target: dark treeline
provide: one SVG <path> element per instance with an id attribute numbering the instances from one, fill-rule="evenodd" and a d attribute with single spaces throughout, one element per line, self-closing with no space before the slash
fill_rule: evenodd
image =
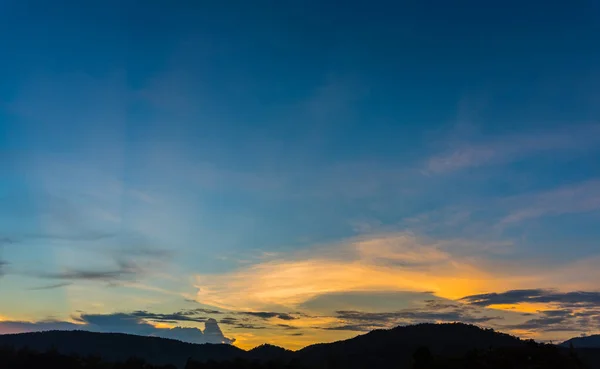
<path id="1" fill-rule="evenodd" d="M 530 341 L 524 347 L 476 349 L 460 355 L 433 355 L 426 346 L 420 347 L 413 352 L 410 362 L 388 360 L 384 367 L 403 369 L 543 369 L 594 369 L 581 361 L 576 351 L 572 349 L 563 349 L 553 345 L 541 344 Z M 54 350 L 50 350 L 46 352 L 37 352 L 26 348 L 18 349 L 6 347 L 0 349 L 0 369 L 7 369 L 125 369 L 176 369 L 176 365 L 153 365 L 142 359 L 133 358 L 119 362 L 108 362 L 97 356 L 63 355 Z M 188 359 L 184 369 L 314 369 L 320 368 L 327 369 L 340 369 L 352 367 L 352 364 L 345 362 L 343 358 L 332 356 L 323 362 L 306 365 L 299 360 L 277 360 L 263 361 L 238 358 L 233 360 L 219 361 L 210 360 L 204 362 Z M 381 361 L 377 365 L 381 367 Z"/>
<path id="2" fill-rule="evenodd" d="M 600 369 L 600 348 L 574 348 L 572 342 L 562 345 L 543 344 L 472 325 L 459 323 L 445 324 L 424 324 L 402 326 L 386 330 L 377 330 L 347 340 L 312 345 L 297 351 L 290 351 L 273 345 L 262 345 L 248 351 L 230 345 L 220 344 L 191 344 L 167 339 L 119 334 L 84 332 L 43 332 L 0 336 L 0 365 L 0 369 L 175 369 L 417 369 Z"/>
<path id="3" fill-rule="evenodd" d="M 549 344 L 540 344 L 530 341 L 523 347 L 518 347 L 494 349 L 490 348 L 486 350 L 474 349 L 465 354 L 457 355 L 433 355 L 427 347 L 423 346 L 415 350 L 409 363 L 403 360 L 389 360 L 385 363 L 377 361 L 377 367 L 416 369 L 593 369 L 582 361 L 574 350 L 566 350 Z M 200 362 L 189 360 L 184 369 L 318 369 L 342 369 L 358 367 L 340 357 L 331 357 L 321 363 L 314 363 L 309 366 L 303 365 L 300 361 L 259 363 L 240 360 L 225 362 Z M 372 368 L 369 366 L 358 366 L 366 369 Z"/>
<path id="4" fill-rule="evenodd" d="M 178 369 L 173 365 L 151 365 L 142 359 L 134 358 L 129 359 L 123 362 L 111 362 L 103 360 L 100 356 L 95 356 L 63 355 L 54 350 L 50 350 L 46 352 L 39 352 L 31 350 L 27 348 L 15 349 L 11 347 L 4 347 L 0 349 L 0 368 L 3 369 L 104 369 Z"/>

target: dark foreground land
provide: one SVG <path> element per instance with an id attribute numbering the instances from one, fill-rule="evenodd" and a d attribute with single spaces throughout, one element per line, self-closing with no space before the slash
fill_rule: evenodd
<path id="1" fill-rule="evenodd" d="M 191 344 L 167 339 L 119 334 L 95 333 L 81 331 L 32 333 L 0 336 L 0 369 L 50 368 L 73 369 L 147 369 L 162 368 L 209 369 L 314 368 L 375 369 L 379 368 L 452 369 L 466 368 L 515 369 L 546 369 L 579 368 L 600 369 L 600 348 L 569 345 L 559 346 L 525 341 L 509 335 L 465 324 L 422 324 L 385 330 L 378 330 L 348 340 L 325 344 L 312 345 L 298 351 L 291 351 L 265 344 L 247 352 L 231 345 Z"/>

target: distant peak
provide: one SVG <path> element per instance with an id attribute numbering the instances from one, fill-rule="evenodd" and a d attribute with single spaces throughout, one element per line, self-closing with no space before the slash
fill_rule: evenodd
<path id="1" fill-rule="evenodd" d="M 256 353 L 257 352 L 267 352 L 271 353 L 280 352 L 285 352 L 290 351 L 282 347 L 274 345 L 268 343 L 264 343 L 251 349 L 250 352 Z"/>

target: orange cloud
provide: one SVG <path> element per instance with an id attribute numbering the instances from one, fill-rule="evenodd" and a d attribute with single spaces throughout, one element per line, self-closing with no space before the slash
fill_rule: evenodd
<path id="1" fill-rule="evenodd" d="M 293 255 L 287 259 L 268 260 L 230 273 L 213 275 L 196 275 L 197 299 L 203 303 L 233 310 L 244 309 L 263 309 L 270 306 L 280 306 L 292 308 L 313 297 L 328 293 L 355 291 L 432 291 L 438 296 L 453 299 L 491 289 L 507 289 L 512 281 L 510 277 L 490 274 L 479 266 L 476 260 L 459 258 L 444 250 L 441 245 L 424 243 L 410 234 L 397 234 L 353 241 L 335 246 L 324 255 L 319 255 L 318 250 L 312 255 Z"/>
<path id="2" fill-rule="evenodd" d="M 521 260 L 497 262 L 491 258 L 476 256 L 478 247 L 471 242 L 439 242 L 420 239 L 409 233 L 397 233 L 357 239 L 286 255 L 278 255 L 263 259 L 259 262 L 227 273 L 195 275 L 196 298 L 199 302 L 233 311 L 248 310 L 295 311 L 314 312 L 306 302 L 322 296 L 360 292 L 368 299 L 369 294 L 383 291 L 428 292 L 438 297 L 453 300 L 476 294 L 531 288 L 555 288 L 567 291 L 592 288 L 589 277 L 599 275 L 594 266 L 597 260 L 589 260 L 560 265 L 550 268 L 539 260 L 533 261 Z M 333 331 L 317 329 L 345 325 L 343 321 L 336 319 L 333 311 L 327 313 L 320 307 L 318 313 L 332 316 L 316 318 L 304 317 L 284 323 L 294 327 L 296 335 L 276 329 L 276 319 L 268 321 L 269 329 L 249 332 L 232 327 L 230 334 L 238 338 L 237 345 L 246 348 L 270 340 L 290 348 L 296 348 L 313 342 L 343 339 L 355 335 L 356 331 Z M 507 326 L 529 319 L 521 313 L 537 313 L 554 308 L 551 304 L 521 304 L 495 305 L 485 308 L 487 316 L 500 317 L 501 325 Z M 371 301 L 373 310 L 377 310 L 376 301 Z M 480 250 L 488 249 L 490 245 L 482 244 Z M 531 337 L 535 332 L 522 332 Z"/>

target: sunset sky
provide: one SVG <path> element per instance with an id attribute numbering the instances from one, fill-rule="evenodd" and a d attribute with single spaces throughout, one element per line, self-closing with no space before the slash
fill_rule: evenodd
<path id="1" fill-rule="evenodd" d="M 83 1 L 1 0 L 0 11 L 0 334 L 62 328 L 162 336 L 193 342 L 230 342 L 245 349 L 267 342 L 294 349 L 314 343 L 345 339 L 373 329 L 420 322 L 467 322 L 541 340 L 556 340 L 600 332 L 600 2 L 592 0 L 534 2 L 522 1 L 315 1 L 311 0 L 249 1 Z"/>

